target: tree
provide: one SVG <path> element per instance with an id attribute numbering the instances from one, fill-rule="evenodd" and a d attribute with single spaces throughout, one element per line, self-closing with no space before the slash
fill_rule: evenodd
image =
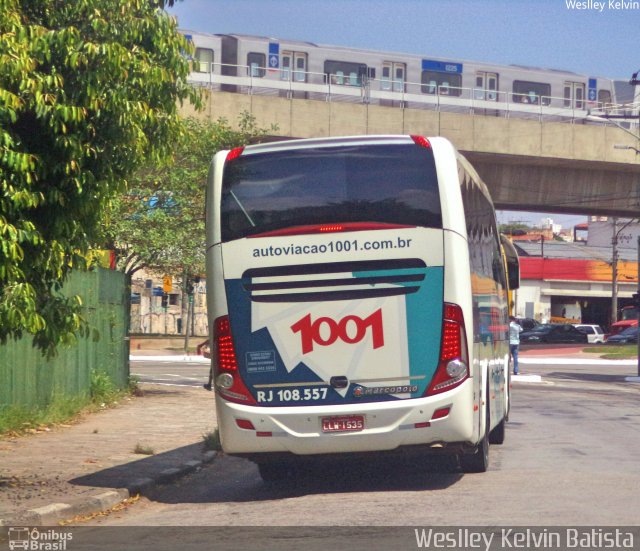
<path id="1" fill-rule="evenodd" d="M 175 144 L 172 164 L 159 164 L 151 160 L 131 177 L 129 188 L 112 203 L 109 215 L 107 232 L 111 243 L 110 247 L 116 250 L 119 261 L 119 268 L 131 275 L 143 268 L 149 268 L 159 273 L 178 275 L 196 275 L 204 273 L 205 233 L 204 221 L 205 188 L 209 165 L 214 154 L 219 150 L 232 148 L 255 141 L 276 130 L 275 125 L 268 129 L 258 127 L 253 116 L 245 112 L 239 117 L 237 129 L 233 129 L 226 119 L 213 122 L 189 118 L 184 121 L 185 131 Z"/>
<path id="2" fill-rule="evenodd" d="M 160 160 L 170 153 L 181 129 L 177 103 L 187 99 L 199 106 L 198 94 L 186 83 L 189 67 L 183 53 L 190 50 L 187 42 L 177 31 L 175 20 L 163 12 L 164 0 L 0 0 L 0 238 L 0 342 L 29 333 L 40 350 L 52 352 L 59 343 L 73 342 L 75 334 L 83 329 L 80 299 L 63 297 L 58 291 L 71 269 L 87 269 L 91 248 L 100 238 L 101 216 L 116 192 L 125 187 L 127 177 L 146 159 Z"/>
<path id="3" fill-rule="evenodd" d="M 520 222 L 510 222 L 512 223 L 500 224 L 499 227 L 499 231 L 504 234 L 509 235 L 516 235 L 514 236 L 522 235 L 526 235 L 531 228 L 527 224 Z"/>

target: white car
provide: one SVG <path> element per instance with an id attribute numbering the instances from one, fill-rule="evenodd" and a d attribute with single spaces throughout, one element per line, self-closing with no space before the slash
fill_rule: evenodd
<path id="1" fill-rule="evenodd" d="M 574 324 L 575 327 L 581 331 L 587 334 L 588 342 L 592 344 L 597 343 L 605 343 L 605 335 L 603 330 L 599 325 L 585 324 Z"/>

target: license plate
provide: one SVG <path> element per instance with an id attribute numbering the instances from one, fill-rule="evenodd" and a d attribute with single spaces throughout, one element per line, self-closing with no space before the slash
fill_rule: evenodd
<path id="1" fill-rule="evenodd" d="M 326 417 L 322 418 L 322 431 L 326 433 L 329 432 L 351 432 L 362 431 L 364 428 L 364 416 L 360 415 L 352 415 L 348 416 Z"/>

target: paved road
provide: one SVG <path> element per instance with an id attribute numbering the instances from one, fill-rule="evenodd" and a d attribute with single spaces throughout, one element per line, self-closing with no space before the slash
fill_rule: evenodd
<path id="1" fill-rule="evenodd" d="M 619 382 L 626 376 L 634 376 L 638 374 L 637 362 L 629 360 L 625 362 L 601 360 L 594 356 L 582 357 L 575 357 L 576 349 L 567 349 L 563 352 L 553 351 L 555 360 L 549 358 L 543 348 L 521 354 L 521 373 L 539 375 L 546 379 L 569 382 L 576 381 L 612 383 Z M 145 383 L 152 383 L 169 386 L 188 386 L 199 387 L 208 381 L 209 365 L 201 360 L 190 361 L 151 361 L 142 358 L 138 359 L 134 357 L 131 362 L 131 373 Z"/>
<path id="2" fill-rule="evenodd" d="M 136 377 L 143 383 L 152 383 L 165 386 L 176 387 L 186 386 L 193 387 L 199 387 L 208 382 L 209 370 L 209 365 L 201 362 L 158 362 L 135 359 L 131 361 L 131 375 Z"/>
<path id="3" fill-rule="evenodd" d="M 388 460 L 365 463 L 349 463 L 322 467 L 311 477 L 276 486 L 267 485 L 262 482 L 254 465 L 245 460 L 223 456 L 206 468 L 175 485 L 164 487 L 149 499 L 116 516 L 93 522 L 101 525 L 174 526 L 350 526 L 354 538 L 367 526 L 500 525 L 565 525 L 588 526 L 637 524 L 640 510 L 640 413 L 637 406 L 640 393 L 637 386 L 618 391 L 614 385 L 584 388 L 559 384 L 514 386 L 513 408 L 505 445 L 491 447 L 491 466 L 488 473 L 467 476 L 438 462 L 412 463 Z"/>

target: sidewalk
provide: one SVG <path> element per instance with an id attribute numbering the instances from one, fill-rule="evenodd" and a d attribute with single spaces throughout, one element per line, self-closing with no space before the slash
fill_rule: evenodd
<path id="1" fill-rule="evenodd" d="M 583 347 L 572 345 L 550 345 L 542 347 L 535 345 L 521 347 L 519 357 L 520 375 L 512 376 L 512 382 L 531 382 L 567 386 L 580 385 L 594 387 L 614 384 L 619 391 L 624 387 L 629 390 L 636 392 L 640 389 L 637 365 L 637 359 L 618 359 L 610 360 L 604 359 L 598 354 L 583 351 Z"/>
<path id="2" fill-rule="evenodd" d="M 52 525 L 80 514 L 88 514 L 108 509 L 129 497 L 194 470 L 215 458 L 216 453 L 203 450 L 203 435 L 213 431 L 216 425 L 213 393 L 200 388 L 170 388 L 144 384 L 144 396 L 127 398 L 127 403 L 87 416 L 75 424 L 53 428 L 49 431 L 17 438 L 0 438 L 0 526 L 31 525 Z M 137 445 L 153 449 L 154 455 L 135 454 Z"/>

